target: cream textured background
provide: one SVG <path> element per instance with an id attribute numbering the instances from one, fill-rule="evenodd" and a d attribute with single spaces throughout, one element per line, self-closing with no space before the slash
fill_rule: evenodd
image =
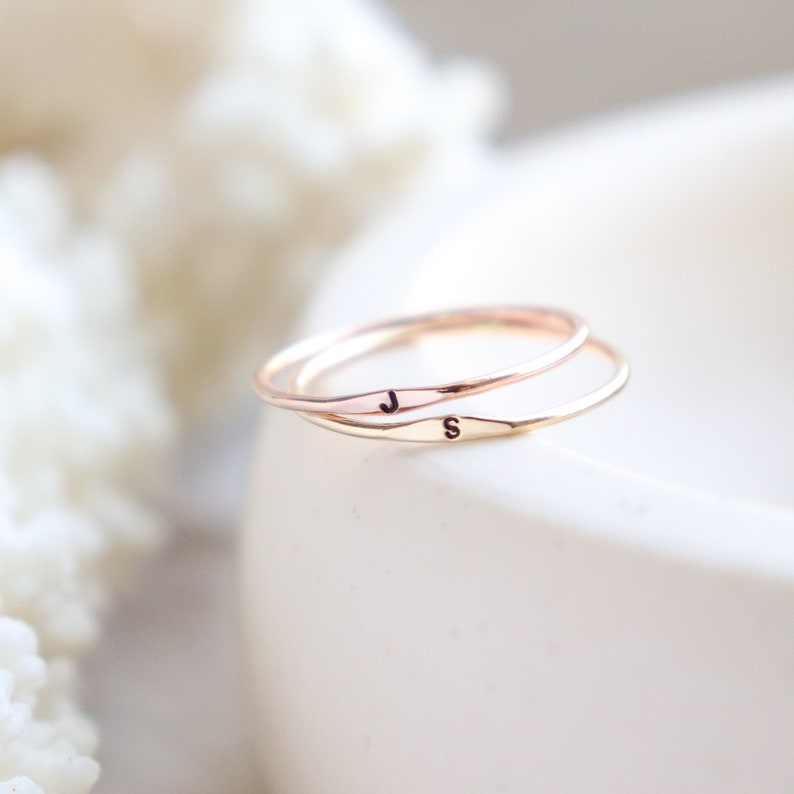
<path id="1" fill-rule="evenodd" d="M 103 727 L 103 776 L 96 790 L 100 794 L 233 791 L 242 794 L 259 792 L 246 738 L 243 682 L 236 637 L 235 610 L 238 597 L 233 553 L 238 507 L 242 498 L 255 403 L 251 399 L 249 416 L 242 419 L 236 433 L 217 433 L 195 440 L 194 452 L 215 450 L 213 469 L 185 467 L 185 491 L 175 509 L 185 530 L 174 533 L 174 546 L 150 566 L 111 623 L 89 679 L 88 705 Z M 394 0 L 407 25 L 439 56 L 462 53 L 487 57 L 505 72 L 513 90 L 513 111 L 505 131 L 509 139 L 585 116 L 654 97 L 794 68 L 794 3 L 784 0 L 751 3 L 710 0 L 626 3 L 585 0 L 563 3 L 552 0 Z"/>

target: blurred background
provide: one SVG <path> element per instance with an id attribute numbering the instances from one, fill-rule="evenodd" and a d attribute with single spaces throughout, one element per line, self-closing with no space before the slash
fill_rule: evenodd
<path id="1" fill-rule="evenodd" d="M 10 671 L 13 722 L 0 705 L 0 739 L 17 749 L 0 757 L 0 782 L 21 775 L 43 786 L 14 789 L 34 794 L 73 774 L 57 791 L 77 794 L 89 790 L 102 762 L 98 793 L 260 791 L 246 727 L 244 671 L 238 639 L 235 544 L 258 408 L 248 385 L 252 367 L 288 336 L 306 298 L 341 245 L 396 203 L 429 185 L 446 185 L 481 168 L 505 145 L 650 100 L 790 71 L 794 66 L 794 4 L 788 0 L 728 1 L 393 0 L 382 4 L 360 0 L 0 0 L 0 296 L 3 393 L 14 397 L 0 406 L 0 492 L 10 494 L 0 528 L 0 668 Z M 45 680 L 28 662 L 38 653 L 49 670 Z M 17 528 L 34 540 L 21 548 Z"/>
<path id="2" fill-rule="evenodd" d="M 578 118 L 653 98 L 789 70 L 794 66 L 794 6 L 784 0 L 766 0 L 751 4 L 730 0 L 644 0 L 635 3 L 538 0 L 470 0 L 462 4 L 448 1 L 394 0 L 390 3 L 411 30 L 440 56 L 470 52 L 488 59 L 504 73 L 510 87 L 510 110 L 503 129 L 510 139 Z"/>

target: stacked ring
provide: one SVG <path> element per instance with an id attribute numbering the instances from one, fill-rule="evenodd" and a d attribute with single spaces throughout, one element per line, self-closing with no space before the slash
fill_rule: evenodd
<path id="1" fill-rule="evenodd" d="M 331 430 L 357 436 L 406 441 L 441 442 L 479 439 L 525 432 L 574 417 L 604 402 L 620 391 L 627 381 L 629 370 L 626 360 L 610 346 L 589 337 L 589 329 L 581 319 L 567 312 L 543 308 L 491 308 L 447 311 L 359 326 L 320 335 L 289 346 L 269 360 L 254 377 L 254 388 L 266 402 L 296 411 L 305 419 Z M 433 331 L 503 327 L 560 336 L 564 339 L 550 351 L 512 366 L 462 380 L 433 386 L 395 387 L 338 396 L 326 396 L 307 393 L 314 381 L 327 372 L 366 353 L 409 342 Z M 383 421 L 363 419 L 359 417 L 389 416 L 509 385 L 534 376 L 558 366 L 584 350 L 589 350 L 610 361 L 613 366 L 612 375 L 604 385 L 589 393 L 546 410 L 506 418 L 448 414 L 405 421 Z M 276 387 L 276 382 L 287 375 L 291 376 L 286 387 Z"/>

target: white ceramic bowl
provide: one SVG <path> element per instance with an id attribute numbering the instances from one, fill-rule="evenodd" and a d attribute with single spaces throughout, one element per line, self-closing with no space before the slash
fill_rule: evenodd
<path id="1" fill-rule="evenodd" d="M 267 409 L 251 486 L 243 555 L 245 623 L 256 734 L 269 791 L 281 794 L 481 794 L 500 791 L 605 794 L 648 792 L 781 792 L 794 790 L 794 213 L 794 81 L 782 80 L 679 101 L 604 120 L 503 153 L 489 175 L 444 197 L 424 197 L 353 246 L 319 288 L 304 331 L 443 306 L 521 303 L 567 306 L 588 318 L 595 332 L 622 348 L 634 367 L 627 391 L 603 409 L 533 436 L 446 446 L 391 445 L 332 434 L 275 409 Z M 428 373 L 441 363 L 431 351 L 423 361 Z"/>

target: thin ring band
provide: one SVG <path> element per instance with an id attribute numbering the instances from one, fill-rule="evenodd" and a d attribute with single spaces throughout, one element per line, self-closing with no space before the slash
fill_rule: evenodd
<path id="1" fill-rule="evenodd" d="M 452 414 L 398 422 L 365 422 L 349 416 L 300 412 L 301 417 L 313 423 L 334 431 L 354 436 L 412 442 L 431 442 L 443 443 L 473 440 L 523 433 L 573 418 L 601 404 L 617 394 L 627 383 L 629 376 L 629 365 L 623 356 L 605 343 L 592 338 L 584 345 L 584 350 L 590 350 L 609 360 L 614 366 L 612 375 L 604 385 L 585 395 L 550 408 L 519 416 L 499 418 L 482 416 Z M 312 367 L 311 377 L 304 377 L 304 371 L 299 372 L 292 384 L 299 390 L 305 387 L 321 370 Z"/>
<path id="2" fill-rule="evenodd" d="M 577 353 L 587 340 L 590 331 L 582 319 L 568 312 L 539 308 L 490 308 L 440 312 L 376 323 L 325 333 L 291 345 L 274 356 L 260 368 L 254 379 L 254 387 L 259 396 L 270 404 L 306 413 L 357 415 L 389 415 L 435 404 L 511 384 L 548 370 Z M 380 349 L 432 331 L 475 326 L 515 326 L 531 330 L 567 334 L 565 341 L 546 353 L 519 364 L 465 380 L 433 386 L 387 389 L 332 397 L 301 393 L 277 388 L 274 381 L 286 372 L 304 369 L 313 359 L 323 357 L 323 370 L 374 349 Z"/>

